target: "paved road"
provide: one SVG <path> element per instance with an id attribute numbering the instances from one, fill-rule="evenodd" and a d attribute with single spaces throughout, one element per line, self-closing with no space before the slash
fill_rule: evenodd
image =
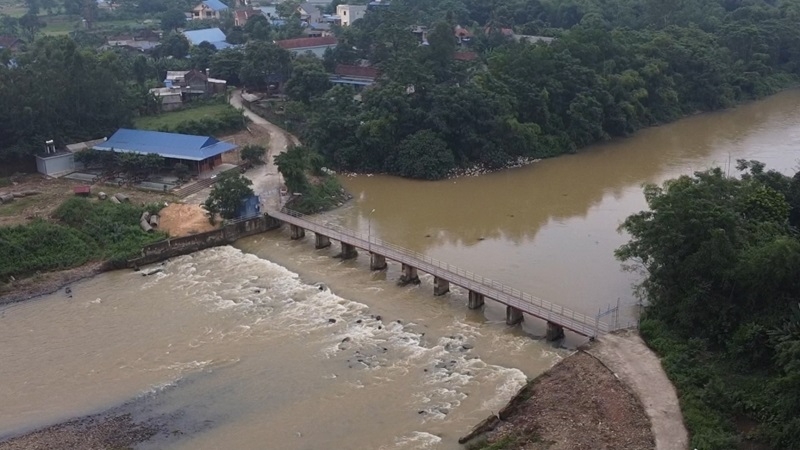
<path id="1" fill-rule="evenodd" d="M 286 151 L 291 141 L 292 145 L 300 145 L 299 140 L 281 128 L 271 123 L 247 108 L 243 104 L 240 90 L 235 90 L 230 97 L 230 104 L 237 109 L 242 109 L 245 116 L 251 120 L 253 125 L 261 127 L 269 133 L 270 139 L 265 165 L 259 166 L 247 171 L 245 175 L 253 181 L 253 191 L 262 197 L 262 202 L 271 207 L 277 207 L 279 198 L 276 193 L 282 184 L 282 180 L 274 163 L 274 157 Z"/>
<path id="2" fill-rule="evenodd" d="M 587 351 L 596 357 L 619 377 L 626 385 L 630 387 L 641 401 L 650 420 L 656 444 L 656 450 L 686 450 L 688 446 L 688 434 L 684 424 L 675 388 L 666 376 L 659 359 L 644 343 L 635 331 L 626 331 L 618 334 L 614 333 L 604 335 L 599 339 L 599 343 Z"/>

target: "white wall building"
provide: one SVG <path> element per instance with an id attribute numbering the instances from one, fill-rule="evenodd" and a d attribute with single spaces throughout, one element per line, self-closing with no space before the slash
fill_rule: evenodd
<path id="1" fill-rule="evenodd" d="M 367 9 L 367 5 L 337 5 L 336 13 L 339 17 L 341 21 L 341 26 L 349 26 L 356 20 L 364 17 Z"/>

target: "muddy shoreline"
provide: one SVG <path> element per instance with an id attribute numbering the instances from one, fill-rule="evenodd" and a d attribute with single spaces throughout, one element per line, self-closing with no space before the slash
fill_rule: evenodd
<path id="1" fill-rule="evenodd" d="M 0 290 L 0 305 L 14 303 L 28 300 L 53 293 L 71 284 L 107 271 L 111 270 L 105 262 L 100 262 L 94 261 L 74 268 L 53 272 L 48 272 L 22 279 L 13 281 L 10 283 L 2 286 Z"/>
<path id="2" fill-rule="evenodd" d="M 470 450 L 490 449 L 551 449 L 556 450 L 633 449 L 647 450 L 656 448 L 650 421 L 640 400 L 617 376 L 595 357 L 580 349 L 531 381 L 498 413 L 489 417 L 474 427 L 469 434 L 458 440 Z"/>

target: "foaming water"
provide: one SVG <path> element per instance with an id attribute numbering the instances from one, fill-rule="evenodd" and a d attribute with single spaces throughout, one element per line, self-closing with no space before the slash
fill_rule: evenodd
<path id="1" fill-rule="evenodd" d="M 25 330 L 62 355 L 54 361 L 47 356 L 12 359 L 16 370 L 0 373 L 12 385 L 28 386 L 30 375 L 39 380 L 35 389 L 3 390 L 4 409 L 0 414 L 0 435 L 99 410 L 142 396 L 158 397 L 141 413 L 143 417 L 175 417 L 179 427 L 193 431 L 191 436 L 157 441 L 151 448 L 457 448 L 456 436 L 511 397 L 527 378 L 522 369 L 486 362 L 478 353 L 477 342 L 488 335 L 495 346 L 507 331 L 500 325 L 462 322 L 458 315 L 437 314 L 431 319 L 380 307 L 393 295 L 428 298 L 419 288 L 400 289 L 384 281 L 380 298 L 367 298 L 367 304 L 336 295 L 338 269 L 353 279 L 355 267 L 338 266 L 328 283 L 312 283 L 282 266 L 231 247 L 221 247 L 166 261 L 162 272 L 146 278 L 135 272 L 107 273 L 72 287 L 73 299 L 59 293 L 5 310 L 0 338 L 11 345 L 27 345 Z M 553 364 L 560 354 L 528 338 L 528 349 L 539 346 L 535 364 L 522 364 L 533 375 Z M 63 369 L 75 373 L 66 380 L 58 378 Z M 358 301 L 377 291 L 364 289 Z M 282 240 L 283 235 L 273 234 L 270 239 Z"/>

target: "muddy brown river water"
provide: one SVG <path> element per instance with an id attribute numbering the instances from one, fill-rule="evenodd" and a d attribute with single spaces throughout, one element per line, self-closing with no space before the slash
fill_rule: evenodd
<path id="1" fill-rule="evenodd" d="M 505 327 L 502 307 L 488 302 L 484 312 L 467 311 L 465 291 L 454 287 L 448 296 L 433 298 L 431 277 L 423 275 L 421 286 L 396 287 L 399 268 L 391 263 L 387 272 L 369 273 L 366 258 L 343 262 L 331 258 L 336 249 L 314 251 L 312 240 L 290 241 L 286 231 L 265 234 L 165 262 L 163 272 L 146 278 L 129 271 L 107 273 L 73 285 L 71 299 L 63 292 L 0 308 L 0 438 L 139 398 L 138 418 L 161 417 L 182 433 L 147 444 L 143 448 L 202 449 L 459 449 L 456 439 L 482 418 L 501 407 L 525 381 L 547 369 L 568 352 L 541 341 L 543 323 L 528 317 L 523 327 Z M 586 314 L 620 304 L 619 326 L 634 323 L 637 309 L 631 286 L 638 276 L 622 271 L 612 252 L 627 239 L 615 230 L 626 216 L 645 207 L 640 185 L 715 166 L 733 169 L 737 158 L 758 159 L 786 173 L 797 169 L 800 152 L 800 91 L 794 90 L 734 110 L 693 117 L 571 155 L 485 176 L 435 182 L 420 182 L 382 176 L 341 178 L 356 200 L 327 215 L 326 219 L 432 256 Z M 581 343 L 579 336 L 567 336 L 567 347 Z"/>

